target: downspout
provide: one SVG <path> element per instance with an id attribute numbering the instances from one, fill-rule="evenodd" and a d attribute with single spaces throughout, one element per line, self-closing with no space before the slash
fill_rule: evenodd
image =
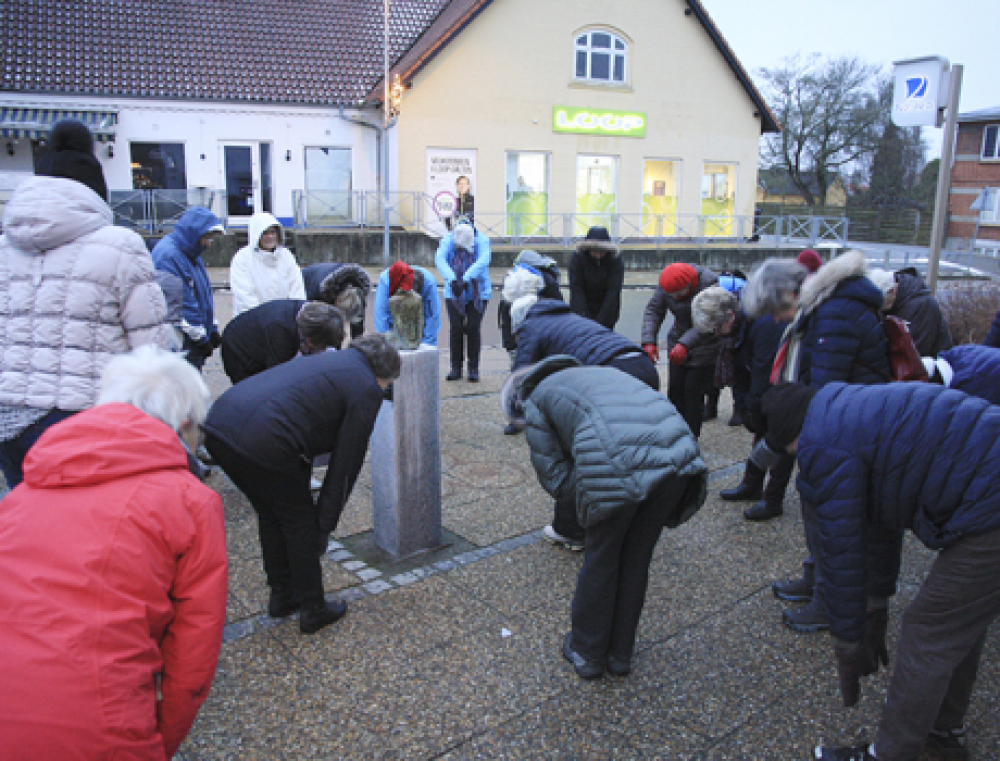
<path id="1" fill-rule="evenodd" d="M 338 114 L 339 118 L 349 123 L 372 129 L 376 132 L 376 169 L 377 189 L 381 198 L 385 178 L 383 177 L 382 155 L 382 143 L 384 136 L 385 129 L 377 124 L 373 124 L 361 119 L 349 117 L 344 113 L 344 107 L 340 105 Z"/>

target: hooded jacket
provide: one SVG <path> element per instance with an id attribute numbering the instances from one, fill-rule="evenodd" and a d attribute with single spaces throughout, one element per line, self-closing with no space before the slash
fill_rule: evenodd
<path id="1" fill-rule="evenodd" d="M 107 404 L 85 411 L 47 430 L 24 459 L 24 482 L 0 502 L 0 651 L 3 662 L 0 675 L 0 757 L 45 760 L 76 758 L 166 759 L 175 753 L 209 692 L 226 622 L 227 558 L 222 500 L 188 471 L 185 450 L 176 433 L 166 425 L 126 404 Z M 163 700 L 157 700 L 157 679 Z"/>
<path id="2" fill-rule="evenodd" d="M 913 270 L 905 270 L 895 273 L 896 287 L 896 297 L 892 307 L 886 314 L 897 316 L 907 322 L 913 340 L 920 355 L 934 357 L 953 346 L 953 339 L 938 302 L 922 278 Z"/>
<path id="3" fill-rule="evenodd" d="M 299 354 L 301 341 L 296 318 L 305 301 L 289 299 L 279 299 L 267 302 L 236 317 L 228 323 L 222 334 L 221 354 L 224 370 L 233 385 L 251 376 L 295 358 Z"/>
<path id="4" fill-rule="evenodd" d="M 214 227 L 221 226 L 220 220 L 207 208 L 197 207 L 188 210 L 181 217 L 172 232 L 160 240 L 153 250 L 152 255 L 156 268 L 173 274 L 180 278 L 184 285 L 184 297 L 182 330 L 191 341 L 200 345 L 207 345 L 212 334 L 219 333 L 214 314 L 214 301 L 209 277 L 202 258 L 203 249 L 199 240 Z"/>
<path id="5" fill-rule="evenodd" d="M 858 251 L 850 251 L 821 267 L 802 287 L 798 314 L 786 333 L 786 338 L 790 343 L 782 378 L 789 381 L 799 381 L 817 387 L 836 381 L 858 384 L 877 384 L 889 382 L 892 378 L 888 355 L 888 342 L 878 313 L 884 301 L 883 292 L 864 276 L 866 265 L 864 255 Z"/>
<path id="6" fill-rule="evenodd" d="M 609 330 L 613 329 L 620 316 L 621 293 L 624 281 L 624 264 L 617 246 L 610 242 L 584 239 L 578 243 L 576 252 L 572 255 L 568 267 L 570 298 L 570 308 L 577 314 L 595 321 Z M 595 249 L 604 250 L 606 254 L 598 260 L 589 253 Z"/>
<path id="7" fill-rule="evenodd" d="M 719 345 L 719 338 L 712 334 L 701 333 L 694 327 L 692 307 L 695 296 L 708 288 L 718 284 L 718 275 L 710 269 L 697 265 L 692 265 L 698 274 L 697 286 L 686 298 L 679 299 L 668 293 L 658 286 L 644 310 L 641 344 L 656 344 L 660 328 L 669 310 L 675 319 L 668 333 L 668 350 L 673 348 L 677 343 L 683 344 L 688 351 L 684 366 L 695 367 L 715 365 L 718 357 Z"/>
<path id="8" fill-rule="evenodd" d="M 1000 349 L 972 344 L 968 344 L 955 347 L 943 353 L 940 358 L 948 362 L 953 372 L 952 378 L 948 387 L 986 400 L 992 404 L 1000 404 Z"/>
<path id="9" fill-rule="evenodd" d="M 0 238 L 0 403 L 42 409 L 82 410 L 95 404 L 101 372 L 111 357 L 146 343 L 169 349 L 175 344 L 166 317 L 165 299 L 154 278 L 153 262 L 139 235 L 113 224 L 112 210 L 94 191 L 74 180 L 52 177 L 35 177 L 21 184 L 4 210 L 4 233 Z"/>
<path id="10" fill-rule="evenodd" d="M 278 220 L 270 213 L 256 213 L 250 219 L 248 229 L 248 245 L 242 248 L 234 255 L 230 267 L 230 286 L 233 296 L 233 311 L 236 316 L 265 302 L 277 299 L 306 299 L 302 273 L 293 255 L 284 245 L 284 232 Z M 259 241 L 264 232 L 273 227 L 279 227 L 278 244 L 273 252 L 259 248 Z"/>
<path id="11" fill-rule="evenodd" d="M 422 289 L 420 293 L 424 309 L 424 328 L 421 343 L 436 347 L 441 323 L 441 307 L 437 289 L 437 282 L 432 273 L 422 267 L 412 266 L 413 271 L 422 273 Z M 375 328 L 378 333 L 387 333 L 393 329 L 393 322 L 389 307 L 390 290 L 389 270 L 385 269 L 380 275 L 376 288 L 374 310 Z"/>
<path id="12" fill-rule="evenodd" d="M 642 502 L 654 496 L 664 480 L 671 476 L 698 476 L 696 487 L 689 489 L 670 525 L 676 526 L 690 518 L 704 503 L 707 492 L 707 469 L 697 443 L 680 414 L 666 398 L 642 382 L 612 367 L 582 367 L 571 357 L 557 356 L 544 361 L 526 377 L 522 385 L 532 463 L 543 488 L 556 499 L 574 498 L 579 523 L 587 529 L 615 515 L 626 506 Z"/>
<path id="13" fill-rule="evenodd" d="M 554 355 L 569 355 L 584 365 L 602 365 L 617 356 L 629 353 L 641 354 L 641 348 L 626 338 L 591 320 L 575 314 L 565 302 L 548 299 L 539 299 L 529 310 L 516 331 L 517 342 L 514 370 L 532 364 Z"/>
<path id="14" fill-rule="evenodd" d="M 894 383 L 880 388 L 833 383 L 824 386 L 810 403 L 798 446 L 798 487 L 803 500 L 816 506 L 821 536 L 819 550 L 825 574 L 825 599 L 834 636 L 852 643 L 863 636 L 867 595 L 886 596 L 894 592 L 899 570 L 903 530 L 910 529 L 930 550 L 943 550 L 967 535 L 977 535 L 1000 529 L 1000 410 L 986 401 L 929 383 Z"/>
<path id="15" fill-rule="evenodd" d="M 265 471 L 293 472 L 299 468 L 310 473 L 313 457 L 330 452 L 330 464 L 318 499 L 319 527 L 324 533 L 334 530 L 363 463 L 368 443 L 383 397 L 383 392 L 367 359 L 357 348 L 299 357 L 253 376 L 225 391 L 212 405 L 203 429 Z"/>
<path id="16" fill-rule="evenodd" d="M 302 272 L 307 300 L 317 300 L 332 304 L 337 296 L 349 286 L 354 287 L 358 290 L 362 303 L 360 322 L 364 319 L 365 306 L 372 287 L 371 279 L 366 271 L 357 264 L 324 262 L 307 266 Z"/>
<path id="17" fill-rule="evenodd" d="M 480 297 L 484 302 L 489 300 L 492 288 L 489 276 L 489 267 L 491 260 L 491 250 L 489 238 L 479 230 L 475 230 L 474 245 L 475 261 L 465 273 L 464 280 L 477 283 Z M 444 292 L 446 299 L 450 299 L 452 294 L 451 284 L 455 281 L 456 277 L 451 265 L 455 251 L 454 234 L 450 232 L 441 239 L 435 255 L 435 265 L 444 282 Z"/>

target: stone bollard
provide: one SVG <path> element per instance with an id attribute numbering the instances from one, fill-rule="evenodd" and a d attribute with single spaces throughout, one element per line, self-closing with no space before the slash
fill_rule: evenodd
<path id="1" fill-rule="evenodd" d="M 439 352 L 436 348 L 423 346 L 415 351 L 400 351 L 402 362 L 401 376 L 393 383 L 393 402 L 384 401 L 378 414 L 371 442 L 371 463 L 374 509 L 374 539 L 377 547 L 398 559 L 441 546 L 441 474 Z"/>

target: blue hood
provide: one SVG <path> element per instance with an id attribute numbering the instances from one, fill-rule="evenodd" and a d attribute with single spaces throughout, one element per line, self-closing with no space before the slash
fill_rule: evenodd
<path id="1" fill-rule="evenodd" d="M 202 252 L 203 248 L 200 244 L 200 239 L 212 228 L 223 224 L 208 208 L 196 207 L 188 210 L 180 218 L 171 234 L 175 239 L 180 249 L 191 259 L 197 258 Z"/>

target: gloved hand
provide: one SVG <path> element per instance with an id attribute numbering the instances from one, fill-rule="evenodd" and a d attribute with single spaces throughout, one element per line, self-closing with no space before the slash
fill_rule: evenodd
<path id="1" fill-rule="evenodd" d="M 218 348 L 221 344 L 221 335 L 217 332 L 212 332 L 209 337 L 209 343 L 212 350 Z"/>
<path id="2" fill-rule="evenodd" d="M 835 653 L 837 660 L 839 685 L 844 707 L 854 706 L 858 701 L 860 694 L 860 677 L 870 673 L 869 668 L 869 654 L 864 642 L 848 643 L 838 640 L 835 645 Z"/>
<path id="3" fill-rule="evenodd" d="M 888 622 L 888 612 L 885 598 L 873 598 L 869 603 L 867 614 L 863 643 L 868 659 L 866 676 L 877 673 L 880 666 L 889 666 L 889 660 L 886 642 L 886 633 Z"/>
<path id="4" fill-rule="evenodd" d="M 659 353 L 657 344 L 653 343 L 646 343 L 642 345 L 643 349 L 649 357 L 652 362 L 655 363 L 659 361 Z"/>
<path id="5" fill-rule="evenodd" d="M 687 356 L 688 352 L 687 348 L 683 344 L 677 343 L 670 351 L 668 355 L 669 362 L 674 365 L 679 365 L 683 364 Z"/>
<path id="6" fill-rule="evenodd" d="M 459 298 L 463 292 L 465 287 L 465 281 L 461 278 L 456 278 L 451 285 L 452 293 L 454 298 Z"/>

